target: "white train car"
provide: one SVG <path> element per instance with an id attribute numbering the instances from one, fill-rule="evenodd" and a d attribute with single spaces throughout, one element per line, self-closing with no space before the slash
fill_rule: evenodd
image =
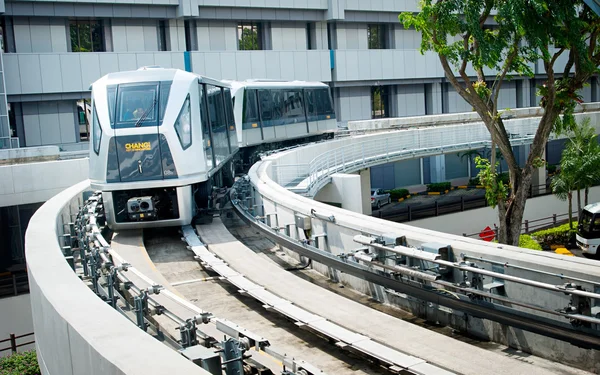
<path id="1" fill-rule="evenodd" d="M 92 118 L 90 150 L 90 172 L 91 188 L 102 191 L 107 222 L 111 230 L 119 229 L 169 226 L 189 224 L 197 213 L 210 209 L 213 186 L 220 186 L 224 176 L 232 177 L 232 159 L 238 151 L 238 140 L 233 112 L 230 85 L 180 70 L 149 67 L 134 71 L 108 74 L 92 84 Z"/>
<path id="2" fill-rule="evenodd" d="M 332 137 L 337 128 L 337 124 L 329 86 L 320 82 L 289 81 L 248 80 L 246 81 L 227 81 L 232 87 L 234 111 L 238 135 L 239 145 L 242 150 L 242 158 L 245 164 L 252 164 L 254 160 L 252 155 L 268 149 L 275 149 L 288 146 L 306 141 L 312 141 Z"/>

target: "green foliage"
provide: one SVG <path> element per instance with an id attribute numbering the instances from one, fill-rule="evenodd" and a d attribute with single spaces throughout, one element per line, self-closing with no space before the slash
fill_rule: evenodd
<path id="1" fill-rule="evenodd" d="M 41 373 L 37 360 L 35 351 L 28 351 L 22 353 L 14 354 L 10 356 L 0 358 L 0 375 L 37 375 Z"/>
<path id="2" fill-rule="evenodd" d="M 493 169 L 490 162 L 490 160 L 476 156 L 475 161 L 477 167 L 480 171 L 478 175 L 480 180 L 481 185 L 485 187 L 486 191 L 485 196 L 487 201 L 493 208 L 497 206 L 500 201 L 506 199 L 509 191 L 508 186 L 508 182 L 503 181 L 504 177 L 500 178 L 500 176 L 496 170 L 499 164 L 498 161 Z"/>
<path id="3" fill-rule="evenodd" d="M 544 247 L 549 247 L 555 244 L 569 244 L 576 233 L 577 222 L 573 222 L 573 229 L 570 228 L 570 224 L 568 223 L 552 228 L 535 232 L 532 235 L 533 238 Z"/>
<path id="4" fill-rule="evenodd" d="M 519 241 L 519 247 L 526 248 L 534 250 L 542 250 L 542 246 L 535 240 L 530 236 L 524 234 L 520 236 Z"/>
<path id="5" fill-rule="evenodd" d="M 480 180 L 478 176 L 470 179 L 469 178 L 468 186 L 475 186 L 480 185 Z"/>
<path id="6" fill-rule="evenodd" d="M 449 182 L 443 182 L 439 183 L 435 183 L 427 184 L 427 192 L 443 192 L 451 189 L 451 183 Z"/>
<path id="7" fill-rule="evenodd" d="M 409 191 L 406 189 L 394 189 L 389 191 L 390 195 L 390 197 L 394 200 L 395 200 L 407 197 L 409 195 L 410 195 Z"/>
<path id="8" fill-rule="evenodd" d="M 556 172 L 557 168 L 557 166 L 555 165 L 548 164 L 547 167 L 547 172 L 550 174 L 552 174 Z"/>
<path id="9" fill-rule="evenodd" d="M 260 49 L 258 37 L 258 32 L 256 28 L 248 27 L 243 27 L 238 43 L 238 50 L 258 50 Z"/>
<path id="10" fill-rule="evenodd" d="M 575 184 L 575 188 L 580 189 L 593 186 L 600 178 L 600 146 L 597 141 L 597 136 L 594 129 L 589 125 L 590 119 L 586 118 L 570 132 L 569 140 L 562 154 L 561 161 L 561 174 L 564 173 L 572 178 Z"/>

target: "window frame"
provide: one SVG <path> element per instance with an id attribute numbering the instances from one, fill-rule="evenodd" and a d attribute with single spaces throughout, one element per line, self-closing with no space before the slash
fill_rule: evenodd
<path id="1" fill-rule="evenodd" d="M 102 136 L 103 134 L 102 129 L 97 113 L 95 102 L 92 102 L 92 122 L 93 144 L 93 151 L 98 155 L 99 155 L 101 144 Z"/>
<path id="2" fill-rule="evenodd" d="M 191 107 L 190 94 L 188 93 L 180 110 L 176 120 L 173 126 L 176 132 L 181 146 L 183 150 L 187 150 L 193 143 L 193 131 L 191 111 Z M 189 143 L 185 144 L 184 143 L 182 136 L 177 126 L 181 117 L 184 113 L 187 104 L 187 108 L 189 119 Z"/>
<path id="3" fill-rule="evenodd" d="M 71 50 L 71 52 L 81 53 L 92 52 L 106 52 L 106 38 L 104 30 L 104 24 L 103 20 L 97 20 L 95 19 L 85 20 L 74 19 L 69 21 L 69 35 Z M 89 26 L 90 40 L 89 39 L 90 46 L 90 51 L 81 51 L 81 32 L 80 27 L 84 25 Z M 100 48 L 96 49 L 95 47 L 94 34 L 94 29 L 98 27 L 99 33 L 99 44 Z M 77 39 L 75 42 L 73 39 L 72 31 L 73 25 L 76 30 Z M 78 47 L 79 50 L 77 51 L 72 47 Z"/>
<path id="4" fill-rule="evenodd" d="M 387 32 L 388 28 L 386 24 L 367 24 L 367 35 L 368 49 L 372 50 L 385 49 L 389 49 L 389 43 L 388 36 Z M 371 37 L 372 31 L 373 27 L 377 29 L 377 34 L 376 39 L 373 44 Z"/>
<path id="5" fill-rule="evenodd" d="M 236 28 L 237 46 L 237 51 L 243 51 L 264 50 L 263 37 L 263 25 L 261 22 L 243 21 L 238 23 Z M 241 40 L 242 42 L 243 29 L 249 28 L 251 31 L 256 32 L 256 48 L 242 48 Z"/>

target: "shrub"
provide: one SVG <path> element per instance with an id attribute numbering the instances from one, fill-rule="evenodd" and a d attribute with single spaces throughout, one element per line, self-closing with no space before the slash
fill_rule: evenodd
<path id="1" fill-rule="evenodd" d="M 535 240 L 530 236 L 525 234 L 520 236 L 519 241 L 519 247 L 526 248 L 534 250 L 542 250 L 542 246 Z"/>
<path id="2" fill-rule="evenodd" d="M 407 197 L 409 195 L 410 195 L 409 191 L 406 189 L 394 189 L 389 191 L 390 195 L 390 197 L 394 200 L 396 200 Z"/>
<path id="3" fill-rule="evenodd" d="M 427 185 L 427 192 L 443 192 L 451 189 L 451 183 L 449 182 L 444 182 L 440 183 L 432 183 Z"/>
<path id="4" fill-rule="evenodd" d="M 0 375 L 36 375 L 41 374 L 35 351 L 26 351 L 26 352 L 14 354 L 7 357 L 0 358 Z"/>
<path id="5" fill-rule="evenodd" d="M 480 181 L 479 177 L 469 178 L 468 186 L 475 186 L 480 185 Z"/>
<path id="6" fill-rule="evenodd" d="M 549 247 L 554 244 L 566 244 L 570 243 L 575 235 L 577 226 L 577 222 L 574 222 L 573 229 L 570 228 L 568 223 L 552 228 L 535 232 L 531 235 L 544 247 Z"/>
<path id="7" fill-rule="evenodd" d="M 509 178 L 509 173 L 507 172 L 502 173 L 498 174 L 497 178 L 498 182 L 502 182 L 505 186 L 508 186 L 509 184 L 510 179 Z"/>
<path id="8" fill-rule="evenodd" d="M 548 165 L 547 168 L 547 172 L 550 174 L 552 174 L 556 172 L 557 166 L 555 165 Z"/>

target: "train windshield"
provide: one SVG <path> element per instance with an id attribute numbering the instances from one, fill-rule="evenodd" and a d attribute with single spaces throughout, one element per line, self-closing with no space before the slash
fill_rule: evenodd
<path id="1" fill-rule="evenodd" d="M 600 213 L 593 214 L 593 213 L 584 209 L 579 220 L 578 227 L 578 232 L 580 236 L 590 239 L 595 238 L 600 238 Z"/>
<path id="2" fill-rule="evenodd" d="M 171 82 L 144 82 L 146 83 L 126 84 L 116 85 L 108 88 L 108 98 L 111 121 L 112 128 L 125 128 L 145 126 L 156 126 L 161 125 L 170 91 Z"/>

